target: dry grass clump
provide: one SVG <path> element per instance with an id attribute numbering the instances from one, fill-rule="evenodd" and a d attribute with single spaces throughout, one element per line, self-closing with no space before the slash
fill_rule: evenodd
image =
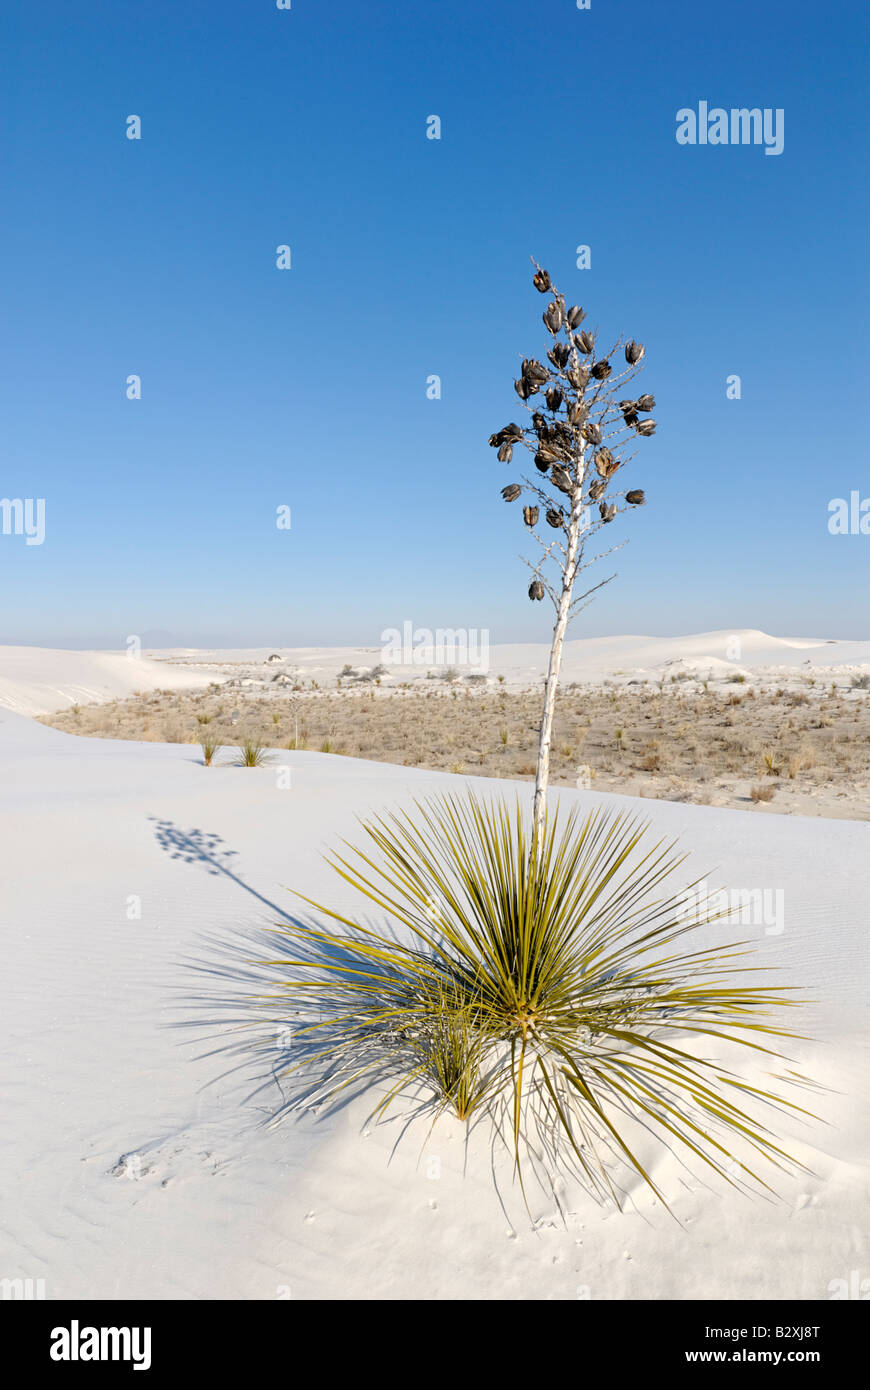
<path id="1" fill-rule="evenodd" d="M 750 790 L 750 798 L 754 804 L 763 803 L 768 803 L 773 800 L 776 789 L 773 785 L 767 784 L 752 786 Z"/>

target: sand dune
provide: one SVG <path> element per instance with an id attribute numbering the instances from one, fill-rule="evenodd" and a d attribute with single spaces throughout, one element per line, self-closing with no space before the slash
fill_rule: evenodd
<path id="1" fill-rule="evenodd" d="M 867 824 L 800 820 L 565 791 L 565 801 L 632 807 L 693 852 L 686 880 L 708 870 L 724 886 L 785 888 L 783 931 L 749 927 L 764 963 L 780 968 L 816 1000 L 804 1020 L 819 1042 L 794 1044 L 795 1064 L 837 1089 L 821 1103 L 829 1124 L 785 1127 L 814 1176 L 780 1181 L 781 1202 L 748 1199 L 686 1170 L 666 1151 L 648 1154 L 681 1225 L 634 1185 L 628 1212 L 601 1209 L 581 1192 L 563 1192 L 564 1222 L 551 1198 L 532 1196 L 532 1223 L 508 1183 L 502 1208 L 494 1192 L 487 1147 L 474 1138 L 467 1152 L 458 1125 L 440 1121 L 421 1159 L 422 1134 L 413 1134 L 392 1154 L 398 1126 L 366 1129 L 358 1103 L 331 1119 L 263 1128 L 282 1095 L 276 1079 L 252 1096 L 254 1067 L 235 1072 L 217 1047 L 227 1036 L 223 998 L 244 989 L 228 950 L 295 907 L 288 889 L 350 905 L 350 894 L 319 860 L 318 851 L 354 830 L 355 815 L 465 782 L 456 777 L 310 753 L 276 754 L 292 771 L 292 788 L 282 789 L 273 767 L 203 769 L 193 747 L 76 739 L 0 709 L 0 837 L 6 865 L 0 892 L 4 1123 L 0 1135 L 2 1277 L 45 1278 L 47 1297 L 266 1298 L 827 1298 L 830 1283 L 865 1265 L 870 1194 L 866 1106 L 868 962 L 866 927 L 870 866 Z M 46 662 L 3 672 L 19 702 L 24 689 L 68 688 Z M 115 664 L 89 663 L 84 654 L 74 679 L 91 688 L 122 677 Z"/>
<path id="2" fill-rule="evenodd" d="M 48 714 L 69 706 L 120 698 L 139 690 L 199 688 L 249 672 L 291 673 L 301 681 L 333 684 L 345 665 L 363 671 L 385 661 L 383 647 L 347 648 L 177 649 L 146 653 L 134 659 L 123 652 L 87 652 L 0 646 L 0 706 L 27 715 Z M 669 638 L 634 636 L 578 639 L 565 643 L 562 682 L 653 680 L 680 673 L 724 679 L 729 673 L 745 671 L 767 672 L 771 679 L 801 670 L 818 673 L 870 671 L 870 641 L 773 637 L 747 628 Z M 423 660 L 387 660 L 383 687 L 425 678 L 428 669 L 455 665 L 460 674 L 479 670 L 515 689 L 537 684 L 545 677 L 549 652 L 548 644 L 486 644 L 478 637 L 464 643 L 462 638 L 423 651 Z"/>
<path id="3" fill-rule="evenodd" d="M 165 664 L 144 656 L 133 658 L 122 652 L 95 652 L 0 646 L 0 707 L 28 715 L 45 714 L 77 704 L 85 704 L 124 696 L 140 690 L 193 688 L 207 685 L 210 679 L 200 671 L 175 667 L 170 671 Z"/>

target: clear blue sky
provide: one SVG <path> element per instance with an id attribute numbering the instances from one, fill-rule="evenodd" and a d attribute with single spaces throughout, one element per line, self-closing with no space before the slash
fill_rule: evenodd
<path id="1" fill-rule="evenodd" d="M 294 0 L 288 12 L 268 0 L 5 0 L 2 17 L 3 300 L 0 496 L 46 498 L 45 544 L 0 535 L 0 643 L 119 647 L 129 633 L 174 645 L 378 643 L 382 628 L 399 625 L 488 627 L 492 641 L 544 640 L 552 623 L 549 605 L 529 603 L 519 514 L 498 496 L 518 470 L 498 463 L 487 435 L 519 414 L 512 386 L 518 359 L 547 349 L 527 259 L 533 253 L 604 334 L 626 332 L 648 345 L 642 388 L 656 393 L 659 428 L 631 472 L 650 505 L 610 528 L 631 544 L 614 559 L 620 575 L 572 627 L 573 636 L 759 626 L 778 633 L 867 638 L 870 536 L 830 536 L 827 500 L 870 491 L 867 445 L 868 9 L 855 3 L 593 0 L 588 12 L 569 0 Z M 676 111 L 699 103 L 785 109 L 785 151 L 676 144 Z M 292 246 L 292 270 L 275 269 L 276 246 Z M 742 400 L 725 400 L 728 374 L 741 375 Z M 142 140 L 125 138 L 127 115 L 141 116 Z M 125 380 L 141 375 L 142 400 L 126 400 Z M 576 269 L 574 250 L 591 245 L 592 269 Z M 291 531 L 275 528 L 278 505 L 292 507 Z M 426 399 L 428 375 L 442 377 L 442 400 Z M 429 114 L 442 119 L 442 140 L 426 140 Z"/>

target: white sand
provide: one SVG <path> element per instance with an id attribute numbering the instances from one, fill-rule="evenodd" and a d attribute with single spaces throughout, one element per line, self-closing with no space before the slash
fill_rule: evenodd
<path id="1" fill-rule="evenodd" d="M 28 715 L 46 714 L 75 705 L 105 701 L 159 688 L 186 689 L 207 686 L 211 678 L 201 671 L 179 667 L 172 668 L 147 656 L 131 657 L 124 652 L 67 651 L 27 647 L 0 646 L 0 707 Z"/>
<path id="2" fill-rule="evenodd" d="M 362 672 L 384 663 L 383 690 L 422 680 L 452 664 L 461 676 L 484 669 L 493 684 L 502 676 L 506 687 L 516 689 L 539 685 L 546 672 L 549 649 L 546 643 L 484 645 L 480 636 L 450 645 L 449 639 L 424 654 L 424 660 L 386 661 L 381 646 L 358 648 L 281 648 L 158 651 L 130 657 L 124 652 L 67 652 L 28 647 L 0 647 L 0 706 L 27 715 L 47 714 L 75 705 L 121 698 L 139 691 L 203 688 L 213 681 L 247 681 L 281 688 L 272 678 L 295 680 L 331 689 L 345 665 Z M 565 644 L 561 681 L 599 684 L 607 679 L 619 684 L 688 675 L 701 679 L 725 680 L 734 673 L 752 672 L 759 681 L 789 686 L 807 677 L 848 682 L 853 675 L 870 673 L 870 641 L 838 641 L 810 638 L 778 638 L 747 628 L 669 638 L 625 636 L 571 640 Z M 268 662 L 274 654 L 281 662 Z"/>
<path id="3" fill-rule="evenodd" d="M 868 904 L 870 898 L 870 824 L 806 820 L 564 791 L 563 801 L 630 807 L 694 852 L 687 879 L 708 870 L 718 883 L 741 888 L 785 888 L 783 932 L 744 927 L 764 957 L 817 1000 L 803 1019 L 819 1041 L 795 1047 L 796 1064 L 837 1089 L 820 1103 L 828 1125 L 783 1124 L 783 1133 L 816 1175 L 779 1180 L 782 1201 L 751 1200 L 683 1169 L 667 1150 L 643 1150 L 681 1225 L 632 1182 L 633 1210 L 603 1210 L 581 1192 L 566 1192 L 564 1223 L 551 1199 L 533 1195 L 534 1228 L 511 1190 L 503 1211 L 494 1193 L 486 1145 L 474 1139 L 466 1154 L 458 1124 L 440 1121 L 422 1158 L 417 1130 L 393 1152 L 399 1124 L 362 1133 L 365 1108 L 356 1103 L 335 1118 L 266 1129 L 261 1124 L 281 1098 L 275 1082 L 257 1097 L 224 1055 L 180 1026 L 236 983 L 217 974 L 231 942 L 295 909 L 287 888 L 350 905 L 354 897 L 317 857 L 366 810 L 408 803 L 410 796 L 461 786 L 467 779 L 310 753 L 279 753 L 271 769 L 203 768 L 193 747 L 76 739 L 0 709 L 0 837 L 4 866 L 0 903 L 0 1092 L 0 1278 L 44 1278 L 47 1297 L 266 1298 L 828 1298 L 831 1281 L 870 1274 L 867 1092 Z M 0 698 L 8 705 L 35 707 L 74 691 L 145 688 L 143 663 L 128 686 L 124 665 L 79 653 L 40 654 L 35 665 L 0 650 Z M 646 639 L 620 639 L 637 665 L 667 658 Z M 174 831 L 188 832 L 211 860 L 172 852 Z M 800 661 L 803 648 L 775 646 L 776 659 Z M 292 766 L 292 789 L 278 788 L 277 764 Z M 515 648 L 518 667 L 533 649 Z M 852 646 L 845 660 L 868 659 Z M 142 919 L 128 919 L 137 898 Z"/>

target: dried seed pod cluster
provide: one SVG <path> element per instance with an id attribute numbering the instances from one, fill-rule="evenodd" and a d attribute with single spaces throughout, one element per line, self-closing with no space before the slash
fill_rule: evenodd
<path id="1" fill-rule="evenodd" d="M 524 428 L 511 422 L 488 439 L 502 463 L 512 463 L 518 444 L 530 450 L 538 481 L 510 484 L 500 491 L 505 501 L 516 501 L 524 491 L 533 495 L 523 510 L 524 524 L 533 531 L 542 515 L 551 529 L 561 534 L 547 542 L 537 535 L 548 556 L 561 564 L 564 582 L 569 553 L 581 553 L 588 526 L 579 519 L 588 503 L 598 503 L 598 524 L 609 524 L 619 511 L 613 497 L 623 497 L 630 507 L 644 505 L 645 494 L 640 488 L 607 496 L 614 477 L 627 461 L 625 446 L 630 437 L 649 437 L 656 431 L 656 422 L 648 416 L 655 407 L 655 398 L 649 393 L 616 401 L 618 385 L 630 382 L 646 352 L 643 343 L 619 340 L 608 352 L 596 357 L 597 332 L 580 327 L 587 315 L 579 305 L 568 306 L 545 269 L 535 265 L 533 287 L 550 298 L 541 317 L 551 341 L 546 351 L 546 364 L 536 358 L 523 358 L 514 390 L 530 412 L 531 424 Z M 536 576 L 529 589 L 529 598 L 539 601 L 548 590 Z M 626 366 L 622 368 L 611 359 L 622 348 Z M 563 506 L 550 489 L 563 496 Z"/>

